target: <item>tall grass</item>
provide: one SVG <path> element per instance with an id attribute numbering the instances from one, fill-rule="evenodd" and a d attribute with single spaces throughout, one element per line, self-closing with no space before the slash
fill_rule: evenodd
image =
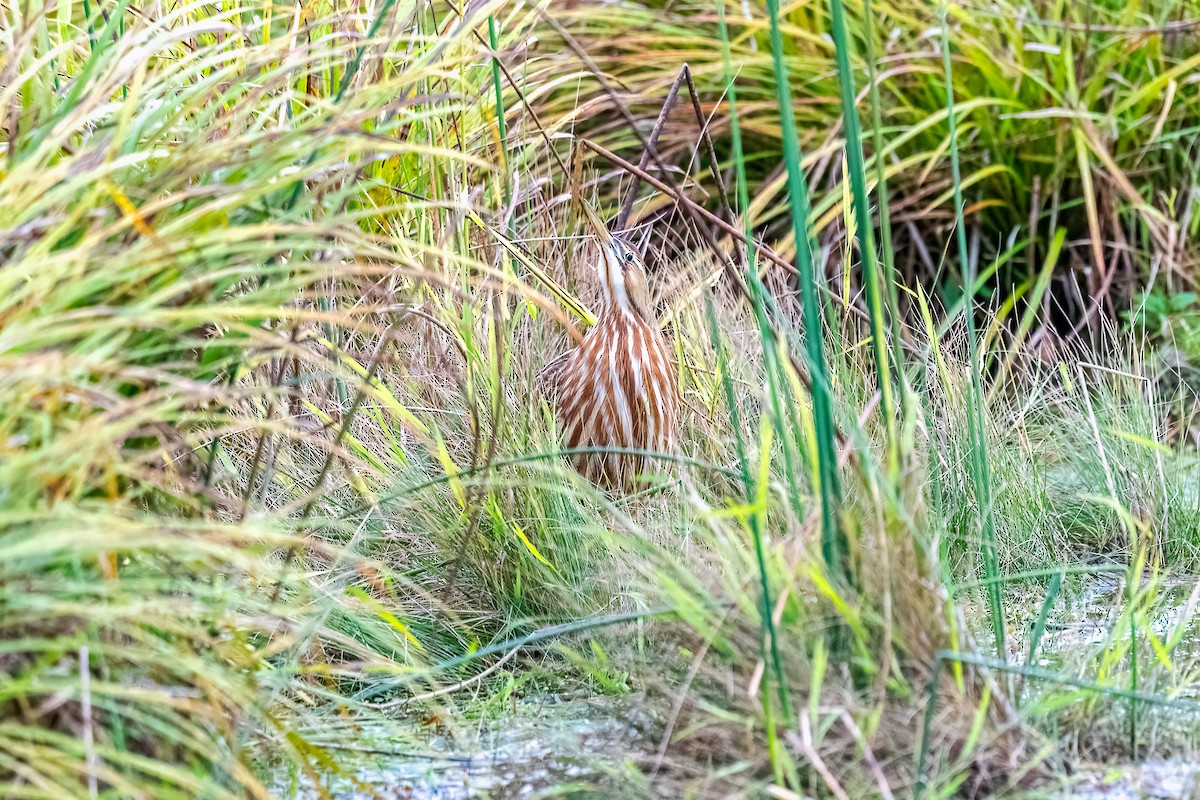
<path id="1" fill-rule="evenodd" d="M 1197 90 L 1184 79 L 1196 67 L 1186 32 L 1190 6 L 1158 1 L 1142 7 L 1060 5 L 1051 13 L 1026 9 L 1024 3 L 957 7 L 951 19 L 956 55 L 954 70 L 963 114 L 962 181 L 979 198 L 964 214 L 969 239 L 978 232 L 987 257 L 1015 232 L 1016 255 L 1003 261 L 988 282 L 1003 297 L 1031 286 L 1059 227 L 1068 227 L 1068 252 L 1056 263 L 1049 298 L 1038 314 L 1044 320 L 1077 322 L 1088 310 L 1087 293 L 1103 302 L 1090 314 L 1113 317 L 1123 308 L 1123 282 L 1141 283 L 1151 275 L 1146 262 L 1121 255 L 1105 242 L 1161 241 L 1193 218 L 1194 199 L 1178 203 L 1195 183 L 1187 154 L 1194 144 Z M 918 281 L 944 287 L 946 303 L 957 302 L 956 280 L 942 280 L 937 253 L 954 235 L 940 58 L 925 34 L 937 25 L 936 6 L 896 1 L 871 6 L 881 24 L 868 26 L 865 16 L 848 19 L 850 37 L 888 58 L 878 85 L 882 147 L 867 156 L 868 172 L 882 170 L 893 194 L 889 199 L 896 236 L 888 251 L 907 286 Z M 703 25 L 689 23 L 692 6 L 675 4 L 670 15 L 652 22 L 653 11 L 631 19 L 599 11 L 586 15 L 600 65 L 618 76 L 646 104 L 673 78 L 676 53 L 689 62 L 700 86 L 719 93 L 717 53 L 703 43 L 711 35 Z M 750 166 L 759 225 L 783 220 L 785 177 L 771 169 L 785 158 L 767 30 L 761 15 L 735 42 L 735 60 L 742 65 L 743 124 L 756 157 Z M 829 174 L 837 144 L 828 135 L 841 117 L 835 50 L 821 38 L 830 34 L 830 17 L 814 10 L 782 21 L 790 70 L 804 78 L 793 86 L 803 146 L 822 178 Z M 835 180 L 813 180 L 812 220 L 818 239 L 836 237 L 830 226 L 842 217 L 843 191 Z M 667 152 L 686 146 L 695 131 L 680 124 L 660 144 Z M 1083 269 L 1096 261 L 1096 241 L 1103 250 L 1104 281 Z M 655 25 L 656 36 L 621 35 L 627 29 Z M 615 126 L 601 134 L 612 147 L 623 139 Z M 1083 193 L 1083 181 L 1096 174 L 1092 194 Z M 646 58 L 627 58 L 640 47 L 649 51 Z M 1100 208 L 1126 209 L 1114 215 Z"/>
<path id="2" fill-rule="evenodd" d="M 112 2 L 0 8 L 0 105 L 5 135 L 0 207 L 0 796 L 268 797 L 344 778 L 345 730 L 400 718 L 461 720 L 549 690 L 642 691 L 658 714 L 658 752 L 638 784 L 663 796 L 898 796 L 921 784 L 930 794 L 988 794 L 1026 786 L 1055 765 L 1035 731 L 1077 756 L 1186 751 L 1191 733 L 1143 710 L 1186 688 L 1195 668 L 1193 605 L 1165 572 L 1197 569 L 1200 541 L 1195 452 L 1165 434 L 1166 405 L 1135 347 L 1038 351 L 1062 320 L 1042 308 L 1087 284 L 1080 259 L 1104 256 L 1130 277 L 1156 262 L 1177 281 L 1191 254 L 1158 241 L 1187 219 L 1188 193 L 1164 200 L 1162 180 L 1193 180 L 1179 144 L 1194 134 L 1196 58 L 1162 34 L 1134 53 L 1128 28 L 1166 25 L 1169 8 L 1099 9 L 1090 35 L 1073 5 L 1050 21 L 956 6 L 932 51 L 930 9 L 902 0 L 843 8 L 693 4 L 469 5 L 410 2 L 291 10 L 250 1 L 216 7 Z M 734 173 L 743 248 L 652 195 L 638 213 L 686 399 L 681 452 L 646 493 L 617 497 L 587 484 L 560 460 L 551 409 L 534 388 L 534 375 L 594 319 L 593 251 L 565 198 L 570 138 L 587 135 L 630 157 L 640 149 L 617 102 L 648 128 L 682 60 L 693 67 L 721 168 Z M 719 204 L 691 114 L 670 117 L 657 150 L 696 204 Z M 1126 583 L 1101 599 L 1103 640 L 1065 647 L 1063 630 L 1094 620 L 1096 559 L 1112 557 Z M 611 215 L 623 199 L 610 163 L 585 163 L 587 199 Z M 1002 692 L 1004 618 L 1026 663 Z M 576 36 L 606 80 L 559 42 L 545 13 Z M 865 54 L 870 132 L 860 119 L 855 51 Z M 927 266 L 953 237 L 958 275 Z M 997 658 L 971 653 L 972 634 L 991 627 Z M 1000 319 L 975 331 L 986 287 Z M 1094 195 L 1072 199 L 1087 174 Z M 776 262 L 797 265 L 790 285 Z"/>
<path id="3" fill-rule="evenodd" d="M 785 378 L 772 329 L 768 323 L 763 295 L 766 291 L 758 275 L 757 256 L 749 223 L 749 201 L 744 156 L 737 113 L 736 76 L 729 59 L 729 40 L 723 4 L 718 4 L 718 19 L 730 108 L 731 141 L 736 172 L 737 207 L 741 214 L 747 241 L 745 277 L 766 363 L 767 381 L 776 429 L 783 435 L 786 431 L 781 408 Z M 756 514 L 749 518 L 761 585 L 761 624 L 765 638 L 764 659 L 770 658 L 783 726 L 790 726 L 795 720 L 786 673 L 783 667 L 778 631 L 774 621 L 774 602 L 766 557 L 761 518 Z M 710 299 L 707 307 L 713 347 L 717 352 L 725 399 L 732 427 L 737 432 L 738 458 L 741 468 L 747 506 L 758 504 L 761 487 L 757 492 L 753 484 L 744 444 L 742 440 L 737 397 L 713 305 Z M 780 753 L 782 748 L 772 706 L 774 700 L 764 692 L 763 706 L 770 758 L 776 782 L 783 782 L 785 770 Z M 792 448 L 785 438 L 782 447 L 786 473 L 793 503 L 798 501 L 795 470 L 792 464 Z"/>
<path id="4" fill-rule="evenodd" d="M 125 4 L 89 11 L 66 4 L 57 36 L 43 35 L 54 17 L 6 9 L 9 125 L 3 174 L 4 256 L 0 403 L 5 451 L 0 476 L 3 503 L 3 760 L 0 776 L 3 796 L 266 797 L 274 792 L 260 769 L 263 750 L 315 775 L 331 768 L 330 756 L 297 733 L 306 719 L 341 707 L 371 713 L 350 698 L 339 681 L 423 668 L 440 634 L 399 606 L 419 588 L 371 555 L 359 529 L 324 519 L 331 534 L 317 536 L 296 522 L 327 515 L 325 502 L 351 492 L 369 494 L 362 465 L 385 467 L 389 454 L 365 447 L 351 429 L 364 394 L 378 401 L 378 383 L 340 348 L 389 325 L 386 295 L 367 300 L 369 288 L 419 271 L 430 242 L 378 235 L 424 204 L 380 200 L 376 193 L 389 166 L 464 158 L 426 139 L 421 108 L 379 113 L 395 97 L 410 97 L 435 60 L 414 54 L 403 77 L 355 79 L 369 47 L 393 51 L 399 41 L 336 34 L 346 18 L 316 17 L 301 31 L 267 12 L 263 26 L 238 33 L 243 16 L 264 7 L 149 9 L 127 28 Z M 51 55 L 64 80 L 62 96 L 49 90 L 41 63 Z M 305 455 L 305 473 L 289 461 L 292 450 Z"/>

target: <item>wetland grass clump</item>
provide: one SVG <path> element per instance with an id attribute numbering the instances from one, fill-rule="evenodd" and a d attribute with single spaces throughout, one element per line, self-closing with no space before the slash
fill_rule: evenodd
<path id="1" fill-rule="evenodd" d="M 396 718 L 502 725 L 508 700 L 543 691 L 644 692 L 653 710 L 655 751 L 602 756 L 613 781 L 646 796 L 939 797 L 1013 793 L 1062 777 L 1065 761 L 1195 754 L 1193 716 L 1200 505 L 1187 398 L 1143 352 L 1171 347 L 1179 385 L 1188 373 L 1197 134 L 1200 105 L 1189 4 L 1046 8 L 1019 1 L 982 8 L 897 1 L 842 4 L 395 2 L 295 9 L 245 0 L 220 7 L 112 2 L 0 8 L 0 156 L 0 779 L 3 797 L 271 797 L 356 776 L 341 767 L 359 732 Z M 607 218 L 630 198 L 686 401 L 682 448 L 640 492 L 615 496 L 590 485 L 566 466 L 535 375 L 592 321 L 591 253 L 567 194 L 582 191 Z M 664 95 L 686 61 L 698 94 L 660 115 Z"/>

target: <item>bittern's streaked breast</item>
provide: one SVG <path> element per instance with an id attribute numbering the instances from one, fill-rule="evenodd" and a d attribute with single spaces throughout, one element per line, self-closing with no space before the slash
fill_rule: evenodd
<path id="1" fill-rule="evenodd" d="M 547 369 L 557 395 L 557 412 L 564 448 L 619 448 L 670 454 L 676 446 L 679 422 L 680 397 L 673 359 L 657 323 L 641 255 L 626 239 L 600 231 L 602 256 L 596 268 L 602 296 L 597 323 L 586 335 L 581 344 Z M 641 455 L 597 452 L 572 456 L 575 467 L 584 475 L 597 483 L 628 486 L 638 474 L 647 471 L 653 463 Z"/>

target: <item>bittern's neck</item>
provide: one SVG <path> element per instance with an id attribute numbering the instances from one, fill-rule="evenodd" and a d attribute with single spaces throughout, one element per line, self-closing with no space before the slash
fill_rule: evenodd
<path id="1" fill-rule="evenodd" d="M 620 282 L 610 285 L 606 284 L 602 285 L 600 316 L 602 322 L 606 320 L 633 322 L 655 325 L 656 321 L 653 307 L 645 290 Z"/>
<path id="2" fill-rule="evenodd" d="M 640 316 L 623 287 L 619 284 L 611 288 L 607 286 L 602 290 L 600 308 L 601 318 L 615 318 L 623 316 L 631 318 Z"/>
<path id="3" fill-rule="evenodd" d="M 601 291 L 601 311 L 603 316 L 614 316 L 621 315 L 638 316 L 638 311 L 627 289 L 623 267 L 620 261 L 605 248 L 598 271 Z"/>
<path id="4" fill-rule="evenodd" d="M 601 313 L 616 319 L 624 318 L 629 321 L 639 321 L 652 324 L 656 321 L 654 308 L 651 302 L 645 272 L 632 247 L 622 240 L 616 240 L 609 246 L 603 246 L 601 258 L 597 265 L 597 274 L 601 290 Z"/>

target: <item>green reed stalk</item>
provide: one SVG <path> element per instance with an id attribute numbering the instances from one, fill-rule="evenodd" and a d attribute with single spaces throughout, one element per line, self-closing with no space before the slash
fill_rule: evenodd
<path id="1" fill-rule="evenodd" d="M 896 427 L 896 410 L 894 406 L 887 336 L 887 319 L 895 317 L 895 308 L 886 308 L 879 282 L 871 210 L 868 199 L 861 135 L 851 63 L 852 44 L 846 24 L 843 0 L 831 0 L 830 6 L 835 54 L 846 141 L 847 178 L 851 186 L 864 285 L 870 320 L 872 350 L 875 358 L 880 396 L 879 412 L 884 421 L 887 435 L 889 474 L 895 476 L 899 471 L 899 440 Z"/>
<path id="2" fill-rule="evenodd" d="M 774 602 L 771 593 L 762 533 L 758 513 L 747 514 L 760 579 L 761 599 L 760 615 L 762 630 L 760 642 L 764 662 L 770 664 L 771 675 L 766 680 L 774 681 L 780 704 L 784 725 L 790 725 L 792 713 L 773 617 Z M 756 493 L 743 440 L 737 402 L 711 296 L 707 295 L 706 307 L 713 347 L 717 354 L 717 361 L 731 423 L 737 445 L 739 466 L 747 502 L 753 504 Z M 777 780 L 783 780 L 783 767 L 775 717 L 769 692 L 763 691 L 762 702 L 770 760 Z"/>
<path id="3" fill-rule="evenodd" d="M 724 78 L 729 109 L 731 153 L 734 161 L 738 204 L 746 241 L 746 267 L 744 275 L 750 291 L 751 301 L 763 348 L 765 369 L 776 428 L 779 433 L 784 460 L 784 467 L 794 509 L 799 513 L 801 504 L 790 439 L 785 433 L 781 396 L 781 390 L 788 385 L 779 362 L 778 350 L 774 345 L 775 337 L 768 320 L 765 303 L 768 291 L 759 278 L 756 267 L 757 257 L 750 215 L 749 184 L 747 178 L 737 105 L 736 75 L 733 69 L 723 0 L 717 0 L 718 26 L 722 47 Z M 793 431 L 798 430 L 794 414 L 794 404 L 790 402 L 786 404 L 790 412 Z"/>
<path id="4" fill-rule="evenodd" d="M 967 331 L 971 376 L 970 399 L 967 410 L 970 453 L 968 463 L 975 492 L 981 532 L 980 554 L 985 576 L 988 581 L 987 592 L 997 657 L 1003 661 L 1006 657 L 1004 613 L 1001 601 L 1001 584 L 996 549 L 994 524 L 991 517 L 994 497 L 984 431 L 984 396 L 982 390 L 974 311 L 975 268 L 969 256 L 965 229 L 952 71 L 947 18 L 946 3 L 939 3 L 939 13 L 952 172 L 956 236 L 963 279 L 964 314 Z"/>
<path id="5" fill-rule="evenodd" d="M 499 37 L 494 14 L 488 16 L 488 39 L 492 54 L 491 60 L 493 85 L 495 97 L 495 112 L 500 143 L 497 163 L 501 165 L 498 175 L 502 185 L 502 194 L 506 208 L 512 202 L 511 183 L 509 179 L 507 147 L 506 114 L 501 78 L 501 69 L 499 57 Z M 514 214 L 507 213 L 506 235 L 511 242 L 516 239 Z M 517 258 L 510 256 L 509 265 L 514 275 L 520 275 Z M 534 306 L 530 304 L 526 306 L 533 312 Z"/>
<path id="6" fill-rule="evenodd" d="M 770 40 L 780 115 L 781 133 L 788 174 L 787 181 L 805 330 L 805 342 L 811 376 L 814 425 L 817 448 L 816 486 L 821 502 L 822 535 L 821 540 L 822 553 L 832 579 L 850 579 L 852 575 L 844 533 L 838 521 L 841 493 L 837 470 L 830 376 L 823 349 L 823 325 L 814 271 L 808 218 L 810 207 L 791 97 L 787 66 L 784 59 L 778 0 L 767 0 L 770 28 Z"/>
<path id="7" fill-rule="evenodd" d="M 892 355 L 901 393 L 904 397 L 908 396 L 906 372 L 903 367 L 905 363 L 901 336 L 898 294 L 898 274 L 896 270 L 890 218 L 890 203 L 885 170 L 882 116 L 875 50 L 875 32 L 874 15 L 871 0 L 863 0 L 864 40 L 864 56 L 867 70 L 868 88 L 868 101 L 871 109 L 872 143 L 875 159 L 877 210 L 879 221 L 879 245 L 883 261 L 883 278 L 887 301 L 891 316 L 891 337 Z"/>
<path id="8" fill-rule="evenodd" d="M 494 14 L 488 16 L 488 25 L 489 45 L 492 51 L 491 61 L 493 82 L 495 97 L 495 110 L 501 146 L 500 160 L 502 164 L 506 159 L 506 154 L 503 148 L 507 142 L 506 131 L 505 109 L 501 79 L 501 72 L 498 51 L 499 46 L 497 29 Z"/>
<path id="9" fill-rule="evenodd" d="M 769 387 L 776 424 L 782 430 L 782 423 L 778 383 L 783 383 L 770 329 L 766 322 L 761 292 L 765 290 L 757 279 L 755 251 L 752 243 L 748 189 L 738 114 L 734 71 L 732 67 L 728 31 L 725 19 L 724 0 L 716 0 L 731 129 L 731 144 L 737 179 L 738 206 L 747 236 L 746 275 L 751 287 L 751 295 L 764 349 Z M 764 660 L 771 665 L 784 725 L 791 725 L 793 713 L 773 619 L 773 602 L 762 537 L 757 515 L 749 516 L 760 581 Z M 724 389 L 737 439 L 747 501 L 752 504 L 754 496 L 737 417 L 736 401 L 731 380 L 726 367 L 710 298 L 709 315 L 714 344 L 718 351 Z M 782 778 L 784 769 L 780 755 L 770 702 L 764 692 L 763 705 L 772 764 L 777 780 Z M 793 503 L 798 502 L 791 450 L 786 437 L 780 436 Z"/>

